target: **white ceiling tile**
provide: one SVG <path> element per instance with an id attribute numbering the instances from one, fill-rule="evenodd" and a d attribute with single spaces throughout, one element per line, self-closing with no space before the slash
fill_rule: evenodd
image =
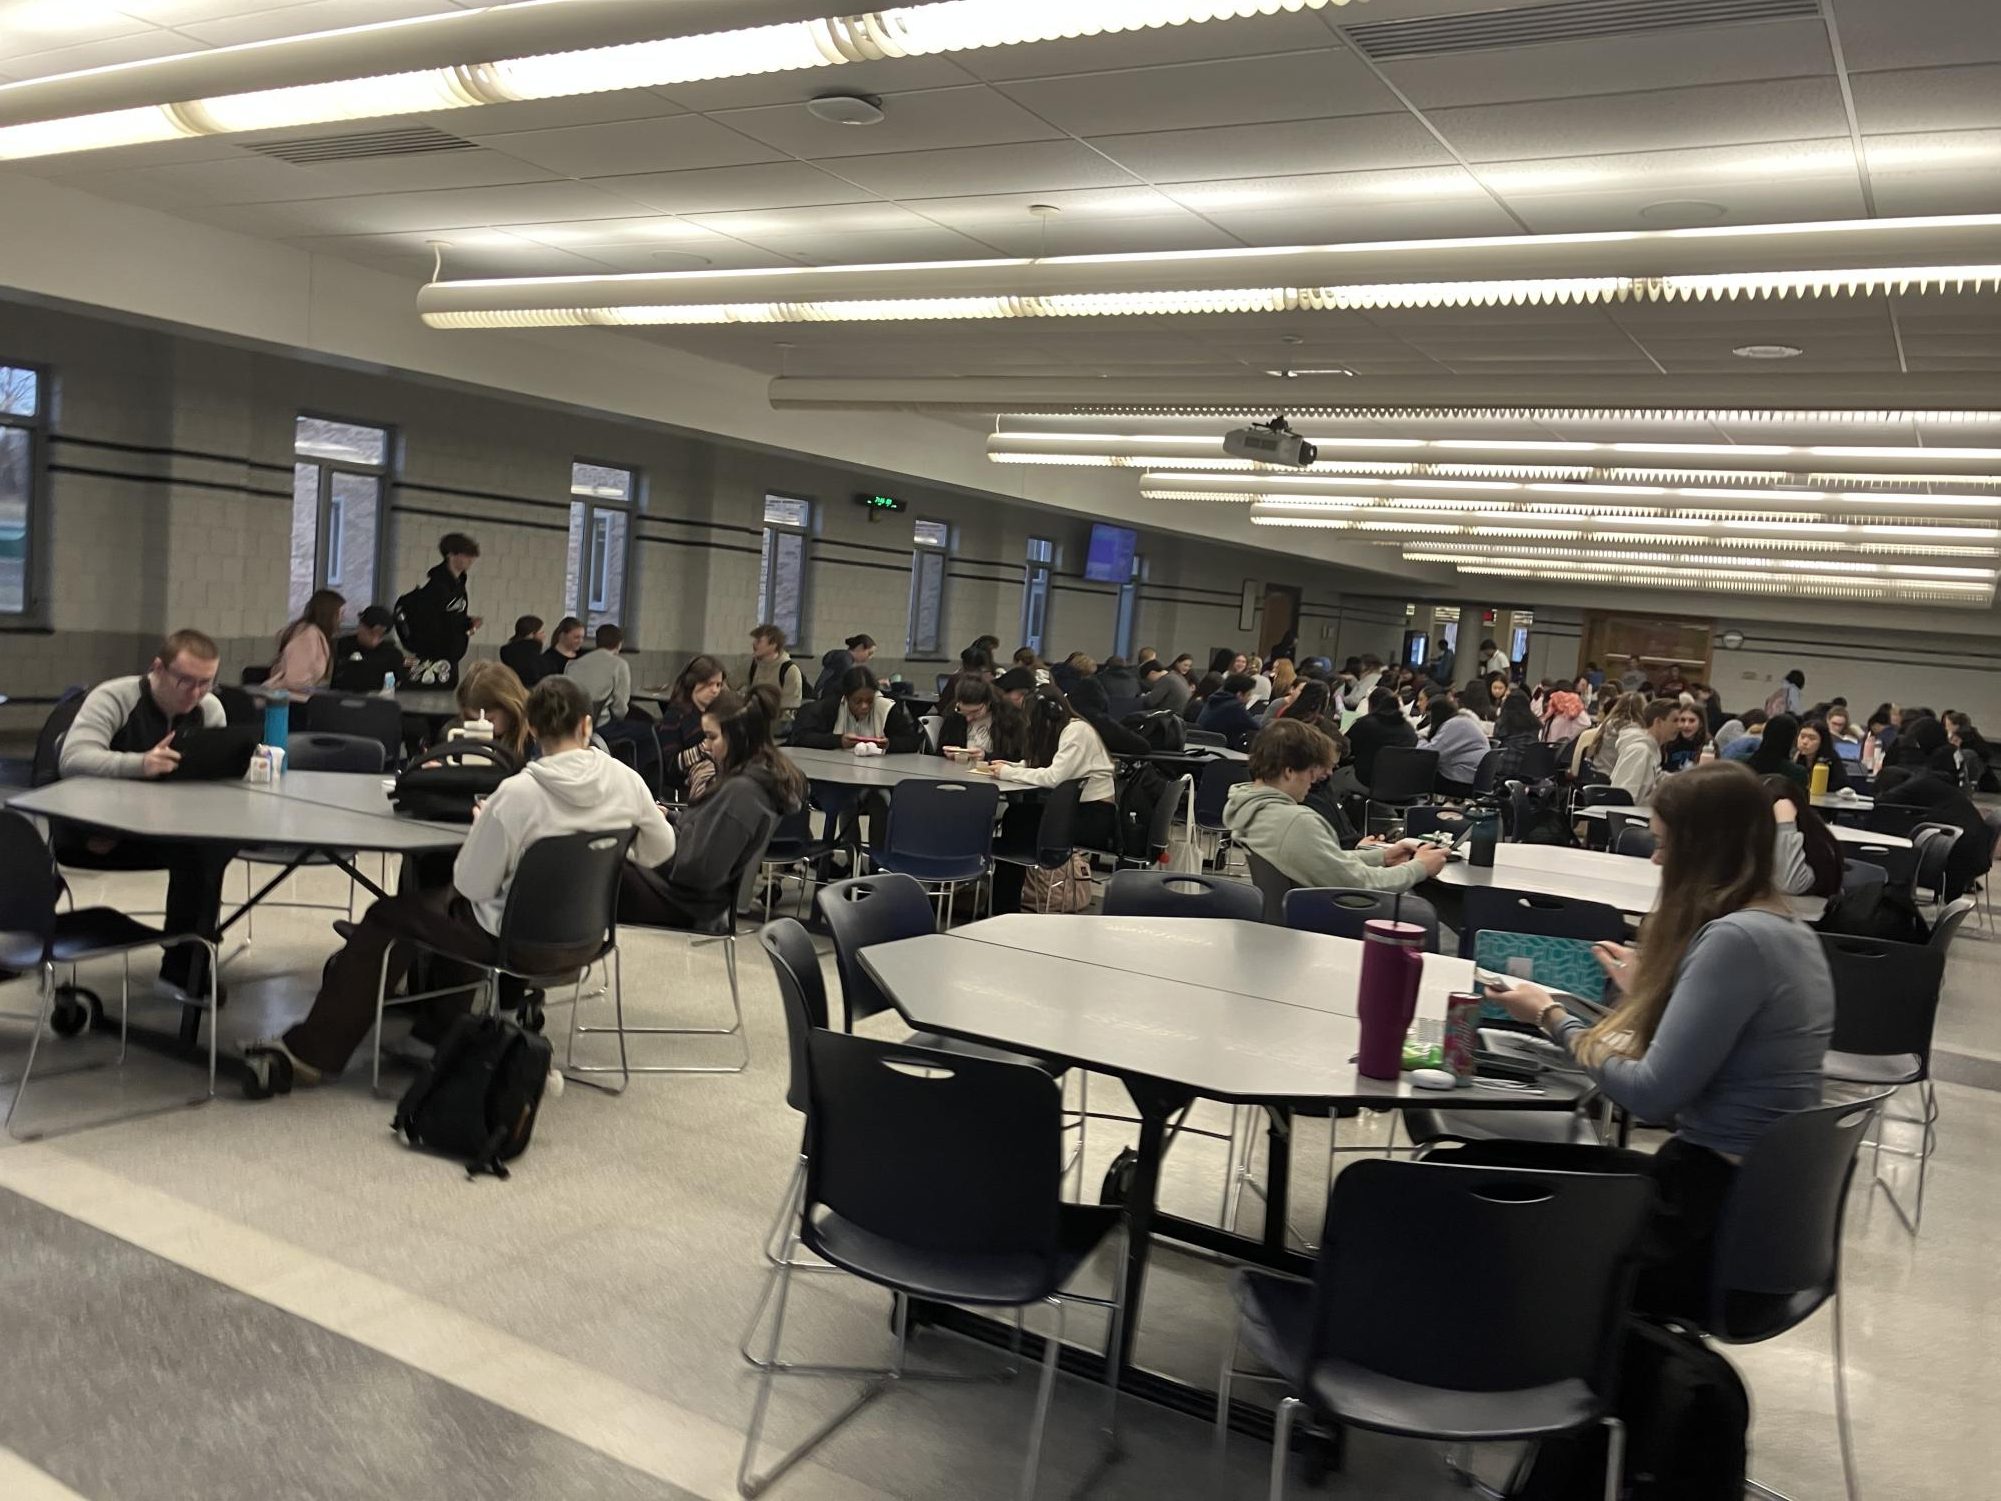
<path id="1" fill-rule="evenodd" d="M 1166 26 L 1028 46 L 998 47 L 954 54 L 956 64 L 977 77 L 994 80 L 1039 77 L 1202 60 L 1225 56 L 1242 56 L 1325 47 L 1330 33 L 1317 17 L 1305 14 L 1283 14 L 1213 24 Z"/>
<path id="2" fill-rule="evenodd" d="M 1156 183 L 1233 179 L 1281 165 L 1298 174 L 1449 165 L 1452 158 L 1411 116 L 1388 114 L 1168 132 L 1093 137 L 1091 144 L 1142 178 Z"/>
<path id="3" fill-rule="evenodd" d="M 2001 204 L 2001 130 L 1868 138 L 1866 149 L 1879 213 L 1896 216 L 1992 212 Z"/>
<path id="4" fill-rule="evenodd" d="M 1004 225 L 968 226 L 966 231 L 1005 255 L 1017 256 L 1105 254 L 1167 250 L 1221 249 L 1241 244 L 1235 236 L 1191 213 L 1147 217 L 1061 218 L 1050 221 L 1046 233 L 1040 223 L 1025 216 L 1021 221 Z"/>
<path id="5" fill-rule="evenodd" d="M 74 180 L 74 185 L 113 197 L 168 206 L 177 199 L 218 204 L 270 202 L 319 198 L 343 198 L 366 194 L 430 191 L 554 180 L 553 174 L 489 151 L 434 153 L 302 166 L 247 153 L 239 159 L 97 174 Z"/>
<path id="6" fill-rule="evenodd" d="M 808 160 L 1060 138 L 1062 133 L 983 84 L 880 96 L 885 118 L 875 125 L 850 127 L 814 119 L 804 104 L 794 103 L 715 113 L 712 118 L 786 153 Z"/>
<path id="7" fill-rule="evenodd" d="M 254 234 L 276 234 L 288 237 L 365 234 L 480 228 L 498 223 L 550 221 L 594 217 L 627 217 L 633 212 L 632 203 L 579 183 L 556 181 L 521 185 L 204 208 L 195 217 Z"/>
<path id="8" fill-rule="evenodd" d="M 864 62 L 670 86 L 661 92 L 688 109 L 706 112 L 799 102 L 827 94 L 884 94 L 965 84 L 969 76 L 947 56 L 925 56 L 878 62 Z M 828 14 L 839 10 L 839 6 L 829 6 Z"/>
<path id="9" fill-rule="evenodd" d="M 441 112 L 421 117 L 426 123 L 450 133 L 492 135 L 663 117 L 683 113 L 682 108 L 655 91 L 633 89 L 555 99 L 495 104 Z"/>
<path id="10" fill-rule="evenodd" d="M 1865 217 L 1868 210 L 1853 170 L 1842 176 L 1823 175 L 1752 182 L 1740 178 L 1703 194 L 1700 201 L 1723 204 L 1726 213 L 1703 223 L 1731 224 L 1796 222 Z M 1642 218 L 1642 211 L 1656 204 L 1690 201 L 1677 195 L 1664 198 L 1661 190 L 1616 188 L 1558 193 L 1512 193 L 1505 195 L 1508 205 L 1538 234 L 1683 227 L 1681 223 Z"/>
<path id="11" fill-rule="evenodd" d="M 187 41 L 169 32 L 150 28 L 100 40 L 71 45 L 60 45 L 13 55 L 8 59 L 7 70 L 17 79 L 24 80 L 169 56 L 190 50 Z"/>
<path id="12" fill-rule="evenodd" d="M 444 255 L 444 273 L 447 279 L 507 275 L 588 275 L 601 273 L 603 267 L 589 258 L 549 246 L 534 244 L 492 231 L 471 231 L 454 237 Z M 434 262 L 433 250 L 421 235 L 298 237 L 289 242 L 299 249 L 346 258 L 358 257 L 420 269 L 427 280 Z"/>
<path id="13" fill-rule="evenodd" d="M 1606 153 L 1822 138 L 1846 133 L 1846 117 L 1836 83 L 1830 78 L 1777 80 L 1539 102 L 1429 110 L 1428 117 L 1462 155 L 1475 162 L 1565 156 L 1584 144 Z"/>
<path id="14" fill-rule="evenodd" d="M 246 15 L 301 10 L 314 0 L 114 0 L 118 9 L 134 17 L 162 26 L 178 26 Z"/>
<path id="15" fill-rule="evenodd" d="M 459 12 L 450 0 L 309 0 L 305 3 L 260 9 L 216 20 L 169 22 L 207 47 L 234 46 L 292 36 Z"/>
<path id="16" fill-rule="evenodd" d="M 497 231 L 526 240 L 570 249 L 624 246 L 639 248 L 703 248 L 722 239 L 715 232 L 693 223 L 666 215 L 648 215 L 628 217 L 492 225 Z"/>
<path id="17" fill-rule="evenodd" d="M 998 86 L 1004 93 L 1066 131 L 1083 136 L 1219 126 L 1342 115 L 1396 112 L 1402 106 L 1351 52 L 1331 47 L 1269 57 L 1220 59 L 1162 67 L 1009 82 Z"/>
<path id="18" fill-rule="evenodd" d="M 776 233 L 745 233 L 740 236 L 746 242 L 782 255 L 816 265 L 865 264 L 892 264 L 923 261 L 987 259 L 993 256 L 994 250 L 965 236 L 933 227 L 911 231 L 876 233 L 851 231 Z"/>
<path id="19" fill-rule="evenodd" d="M 1150 187 L 1135 187 L 903 199 L 905 205 L 951 227 L 972 232 L 1037 225 L 1040 221 L 1028 211 L 1031 205 L 1048 205 L 1060 210 L 1053 223 L 1096 222 L 1112 218 L 1174 216 L 1182 209 L 1169 195 Z"/>
<path id="20" fill-rule="evenodd" d="M 218 138 L 187 138 L 164 142 L 25 159 L 6 163 L 6 170 L 50 179 L 70 179 L 110 172 L 203 161 L 244 160 L 253 155 L 231 141 Z"/>
<path id="21" fill-rule="evenodd" d="M 953 193 L 1001 193 L 1051 189 L 1106 187 L 1133 183 L 1133 177 L 1083 144 L 1064 141 L 926 151 L 846 159 L 838 165 L 841 175 L 871 191 L 898 198 L 930 197 Z"/>
<path id="22" fill-rule="evenodd" d="M 1591 95 L 1605 96 L 1688 86 L 1832 74 L 1832 60 L 1824 27 L 1817 21 L 1791 21 L 1652 32 L 1642 35 L 1384 61 L 1383 70 L 1421 109 L 1528 101 Z"/>
<path id="23" fill-rule="evenodd" d="M 1899 0 L 1887 5 L 1879 0 L 1831 0 L 1850 73 L 1954 63 L 2001 61 L 2001 26 L 1996 26 L 1992 0 Z"/>
<path id="24" fill-rule="evenodd" d="M 104 0 L 0 0 L 0 57 L 24 56 L 144 33 L 151 29 L 146 21 L 133 18 Z"/>
<path id="25" fill-rule="evenodd" d="M 716 169 L 704 169 L 600 178 L 598 186 L 651 208 L 674 213 L 745 210 L 856 202 L 870 197 L 867 192 L 806 163 L 787 162 Z"/>
<path id="26" fill-rule="evenodd" d="M 1272 212 L 1220 209 L 1209 211 L 1205 216 L 1253 245 L 1336 243 L 1468 235 L 1505 235 L 1518 232 L 1518 226 L 1488 198 L 1468 198 L 1439 203 L 1334 203 L 1318 209 Z"/>
<path id="27" fill-rule="evenodd" d="M 729 270 L 758 268 L 794 263 L 783 254 L 714 235 L 700 241 L 663 243 L 646 245 L 634 242 L 576 247 L 574 252 L 610 272 L 623 273 L 667 272 L 701 269 Z"/>
<path id="28" fill-rule="evenodd" d="M 1851 79 L 1860 128 L 1869 133 L 1980 129 L 2001 126 L 2001 62 L 1864 74 Z M 2001 30 L 2001 17 L 1995 17 L 1992 23 Z"/>
<path id="29" fill-rule="evenodd" d="M 583 178 L 743 165 L 777 160 L 779 152 L 700 116 L 683 114 L 651 119 L 467 137 L 512 156 L 573 177 Z"/>
<path id="30" fill-rule="evenodd" d="M 896 204 L 873 200 L 861 203 L 732 213 L 693 215 L 687 221 L 697 226 L 731 236 L 757 241 L 807 234 L 820 235 L 844 233 L 867 234 L 917 233 L 937 228 L 914 212 Z"/>

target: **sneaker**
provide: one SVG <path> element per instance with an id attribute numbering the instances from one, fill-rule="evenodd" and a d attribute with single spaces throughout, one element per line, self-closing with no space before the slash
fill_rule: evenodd
<path id="1" fill-rule="evenodd" d="M 321 1072 L 293 1056 L 280 1039 L 245 1043 L 241 1053 L 248 1073 L 242 1085 L 245 1098 L 259 1100 L 290 1093 L 295 1084 L 316 1085 L 323 1081 Z"/>

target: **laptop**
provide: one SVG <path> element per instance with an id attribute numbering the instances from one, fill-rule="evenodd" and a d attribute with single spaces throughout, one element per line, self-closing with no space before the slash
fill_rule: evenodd
<path id="1" fill-rule="evenodd" d="M 180 761 L 166 779 L 192 781 L 241 780 L 245 776 L 261 735 L 261 725 L 226 725 L 221 727 L 184 729 L 176 733 L 171 747 L 180 754 Z"/>
<path id="2" fill-rule="evenodd" d="M 1862 750 L 1861 743 L 1840 739 L 1835 739 L 1833 743 L 1837 758 L 1847 762 L 1859 762 Z"/>
<path id="3" fill-rule="evenodd" d="M 1593 1011 L 1602 1009 L 1606 975 L 1593 954 L 1594 944 L 1586 940 L 1484 929 L 1475 935 L 1474 956 L 1476 971 L 1527 980 L 1560 993 L 1567 1006 L 1572 999 L 1586 1003 Z M 1481 1025 L 1510 1022 L 1506 1008 L 1487 998 L 1481 1006 Z"/>

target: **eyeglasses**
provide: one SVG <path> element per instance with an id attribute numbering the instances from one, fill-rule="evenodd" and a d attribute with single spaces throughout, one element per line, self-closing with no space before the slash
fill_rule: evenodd
<path id="1" fill-rule="evenodd" d="M 197 692 L 206 693 L 214 687 L 217 677 L 214 673 L 200 677 L 184 674 L 170 667 L 162 667 L 163 674 L 172 683 L 184 691 L 192 693 Z"/>

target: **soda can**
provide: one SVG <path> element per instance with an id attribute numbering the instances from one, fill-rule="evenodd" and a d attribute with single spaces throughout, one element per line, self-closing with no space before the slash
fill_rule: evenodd
<path id="1" fill-rule="evenodd" d="M 1475 1053 L 1483 996 L 1476 992 L 1456 992 L 1448 995 L 1442 1041 L 1443 1066 L 1455 1076 L 1461 1087 L 1469 1087 L 1475 1074 Z"/>

